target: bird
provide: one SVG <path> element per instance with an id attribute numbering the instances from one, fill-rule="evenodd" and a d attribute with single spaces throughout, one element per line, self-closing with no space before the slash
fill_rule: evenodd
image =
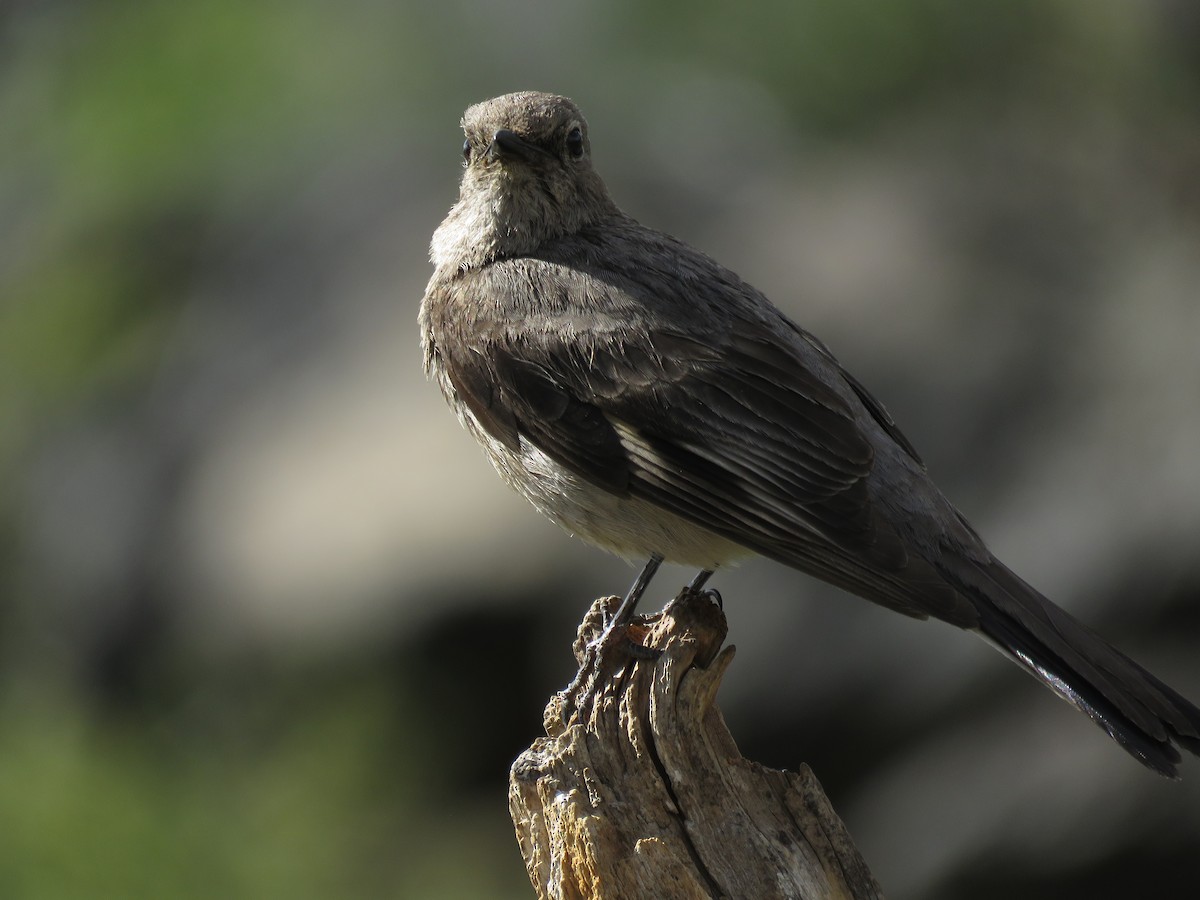
<path id="1" fill-rule="evenodd" d="M 1177 779 L 1182 749 L 1200 756 L 1200 709 L 1029 585 L 992 554 L 976 531 L 935 485 L 919 455 L 882 405 L 817 338 L 790 320 L 764 294 L 702 252 L 621 212 L 594 166 L 587 122 L 571 98 L 525 90 L 477 103 L 463 113 L 463 171 L 458 199 L 432 236 L 429 255 L 434 268 L 418 313 L 425 370 L 504 479 L 552 521 L 591 544 L 645 564 L 615 617 L 626 618 L 663 560 L 698 569 L 690 588 L 699 591 L 717 568 L 755 555 L 767 557 L 909 617 L 937 619 L 979 635 L 1088 717 L 1140 763 L 1165 776 Z"/>

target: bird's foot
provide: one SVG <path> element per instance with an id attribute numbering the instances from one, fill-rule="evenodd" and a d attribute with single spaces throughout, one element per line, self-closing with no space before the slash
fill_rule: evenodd
<path id="1" fill-rule="evenodd" d="M 662 652 L 643 643 L 649 630 L 642 620 L 622 622 L 610 613 L 611 603 L 600 609 L 601 617 L 594 616 L 601 604 L 597 604 L 581 626 L 574 650 L 579 668 L 573 679 L 559 695 L 556 718 L 565 728 L 596 708 L 599 696 L 613 680 L 622 675 L 625 662 L 656 661 Z"/>
<path id="2" fill-rule="evenodd" d="M 710 588 L 706 589 L 704 586 L 713 573 L 712 570 L 701 570 L 688 585 L 684 587 L 672 602 L 668 608 L 691 598 L 703 599 L 716 604 L 723 612 L 723 599 L 718 590 Z"/>
<path id="3" fill-rule="evenodd" d="M 646 644 L 650 629 L 663 613 L 635 619 L 633 613 L 639 598 L 662 561 L 662 557 L 654 554 L 640 573 L 629 591 L 618 604 L 615 596 L 594 604 L 582 623 L 573 650 L 580 667 L 571 683 L 560 693 L 555 717 L 560 727 L 565 727 L 592 710 L 612 680 L 623 676 L 626 662 L 653 661 L 661 657 L 661 651 Z M 703 587 L 713 572 L 703 569 L 668 605 L 664 612 L 679 604 L 696 599 L 706 600 L 724 609 L 720 592 Z"/>

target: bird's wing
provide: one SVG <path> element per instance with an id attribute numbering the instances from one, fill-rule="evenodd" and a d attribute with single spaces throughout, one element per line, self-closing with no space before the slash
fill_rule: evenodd
<path id="1" fill-rule="evenodd" d="M 749 317 L 733 321 L 719 333 L 698 335 L 659 321 L 649 325 L 611 314 L 589 314 L 586 301 L 570 299 L 534 320 L 516 322 L 496 311 L 515 308 L 496 293 L 529 281 L 494 272 L 460 278 L 445 289 L 460 292 L 452 305 L 474 313 L 458 320 L 459 340 L 445 342 L 439 349 L 457 395 L 491 436 L 515 449 L 523 439 L 577 475 L 615 494 L 640 497 L 755 550 L 911 615 L 940 614 L 944 585 L 925 585 L 915 593 L 910 578 L 920 568 L 887 518 L 880 515 L 867 487 L 876 453 L 849 400 L 863 389 L 848 381 L 842 394 L 827 383 L 828 371 L 840 371 L 828 353 L 790 343 Z"/>

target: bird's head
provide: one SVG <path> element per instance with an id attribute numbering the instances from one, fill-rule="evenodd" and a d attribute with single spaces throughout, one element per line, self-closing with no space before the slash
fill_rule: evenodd
<path id="1" fill-rule="evenodd" d="M 603 183 L 593 169 L 587 124 L 577 106 L 567 97 L 537 92 L 518 92 L 469 106 L 463 117 L 465 169 L 460 188 L 460 198 L 445 225 L 452 225 L 452 231 L 442 235 L 444 246 L 439 248 L 439 237 L 435 235 L 434 254 L 436 263 L 443 254 L 448 262 L 451 246 L 461 256 L 475 261 L 486 247 L 483 261 L 532 253 L 543 243 L 575 232 L 615 210 Z"/>

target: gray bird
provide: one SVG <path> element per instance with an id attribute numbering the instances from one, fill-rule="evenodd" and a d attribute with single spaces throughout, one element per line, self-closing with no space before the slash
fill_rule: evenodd
<path id="1" fill-rule="evenodd" d="M 471 106 L 463 116 L 465 169 L 458 201 L 432 237 L 434 271 L 419 311 L 425 366 L 468 431 L 480 442 L 503 479 L 564 529 L 628 559 L 650 559 L 617 615 L 624 618 L 663 559 L 701 570 L 691 587 L 698 590 L 716 567 L 755 553 L 769 557 L 911 617 L 934 617 L 979 634 L 1089 717 L 1145 766 L 1175 778 L 1180 746 L 1200 755 L 1200 710 L 1032 588 L 993 556 L 970 525 L 933 484 L 916 452 L 878 401 L 814 337 L 785 317 L 763 294 L 695 248 L 642 225 L 617 208 L 592 164 L 587 124 L 573 101 L 561 96 L 523 91 Z"/>

